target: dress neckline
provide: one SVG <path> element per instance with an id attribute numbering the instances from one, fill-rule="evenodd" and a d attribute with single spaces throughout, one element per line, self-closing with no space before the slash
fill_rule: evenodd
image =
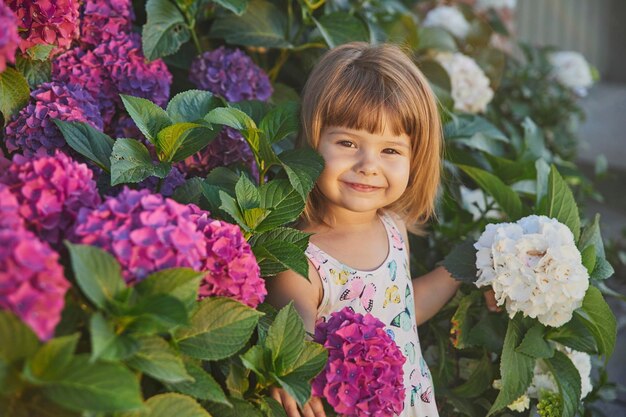
<path id="1" fill-rule="evenodd" d="M 365 270 L 352 267 L 332 256 L 322 249 L 310 241 L 309 242 L 309 246 L 311 246 L 324 255 L 328 259 L 337 264 L 351 271 L 364 274 L 373 274 L 379 271 L 389 263 L 393 255 L 392 234 L 390 228 L 392 225 L 387 223 L 388 217 L 386 213 L 377 214 L 386 232 L 387 238 L 387 254 L 381 264 L 375 268 L 370 270 Z"/>

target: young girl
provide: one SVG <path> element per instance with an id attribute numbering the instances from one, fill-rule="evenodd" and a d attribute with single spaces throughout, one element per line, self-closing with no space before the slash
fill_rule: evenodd
<path id="1" fill-rule="evenodd" d="M 325 160 L 325 167 L 308 199 L 299 228 L 312 234 L 306 254 L 310 262 L 309 281 L 291 271 L 283 272 L 268 282 L 270 302 L 280 307 L 292 300 L 304 321 L 306 330 L 313 334 L 316 322 L 347 306 L 362 314 L 370 313 L 384 323 L 407 358 L 404 368 L 406 394 L 403 416 L 434 417 L 438 415 L 430 373 L 422 356 L 416 327 L 431 317 L 454 295 L 459 285 L 444 268 L 439 268 L 415 280 L 410 278 L 407 230 L 419 233 L 419 228 L 433 213 L 440 176 L 442 133 L 435 99 L 426 79 L 409 58 L 397 46 L 349 43 L 327 52 L 312 71 L 303 92 L 300 139 L 318 151 Z M 294 399 L 281 389 L 274 389 L 271 395 L 283 405 L 289 417 L 325 417 L 320 398 L 312 398 L 300 412 Z"/>

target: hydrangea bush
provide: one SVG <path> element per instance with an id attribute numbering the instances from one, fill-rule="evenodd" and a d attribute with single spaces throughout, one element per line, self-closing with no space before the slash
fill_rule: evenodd
<path id="1" fill-rule="evenodd" d="M 5 70 L 7 62 L 14 63 L 15 61 L 15 53 L 19 43 L 20 39 L 18 35 L 17 19 L 14 13 L 6 4 L 2 3 L 0 6 L 0 72 Z"/>
<path id="2" fill-rule="evenodd" d="M 302 407 L 313 392 L 322 394 L 330 365 L 344 377 L 325 386 L 348 389 L 349 396 L 329 398 L 345 412 L 396 413 L 403 393 L 386 384 L 384 393 L 356 407 L 349 373 L 340 372 L 357 356 L 339 359 L 337 349 L 306 340 L 304 326 L 292 304 L 277 311 L 265 302 L 265 280 L 286 269 L 308 276 L 305 251 L 309 235 L 292 228 L 323 165 L 320 156 L 308 149 L 294 149 L 298 125 L 298 97 L 309 70 L 326 48 L 352 41 L 391 41 L 401 43 L 426 75 L 441 104 L 446 142 L 445 176 L 438 214 L 426 237 L 411 237 L 413 275 L 433 269 L 439 260 L 464 285 L 450 303 L 420 331 L 421 348 L 432 369 L 440 416 L 527 415 L 557 416 L 592 415 L 595 401 L 610 394 L 603 366 L 588 377 L 588 357 L 612 355 L 617 324 L 605 300 L 605 281 L 613 272 L 602 243 L 598 218 L 581 218 L 576 203 L 594 192 L 590 182 L 571 161 L 577 142 L 574 121 L 582 114 L 577 100 L 590 81 L 581 59 L 571 60 L 554 49 L 520 44 L 507 32 L 516 1 L 474 0 L 403 2 L 241 2 L 90 0 L 76 1 L 5 2 L 17 19 L 6 14 L 0 40 L 1 83 L 8 86 L 0 108 L 4 124 L 0 166 L 12 182 L 0 181 L 1 270 L 14 275 L 0 275 L 0 340 L 10 340 L 0 346 L 0 413 L 72 415 L 157 414 L 167 408 L 172 414 L 277 416 L 281 407 L 268 395 L 273 387 L 283 387 Z M 371 318 L 354 318 L 359 324 L 336 328 L 336 334 L 381 332 Z M 507 314 L 488 313 L 481 294 L 492 287 Z M 358 346 L 388 346 L 396 364 L 402 360 L 389 341 L 373 338 Z M 368 364 L 360 361 L 359 375 L 375 384 Z"/>

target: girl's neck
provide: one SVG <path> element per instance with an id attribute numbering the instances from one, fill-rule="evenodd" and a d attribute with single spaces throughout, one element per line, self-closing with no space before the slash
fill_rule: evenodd
<path id="1" fill-rule="evenodd" d="M 377 210 L 360 213 L 358 213 L 340 208 L 335 208 L 331 210 L 327 210 L 324 216 L 325 225 L 319 225 L 324 231 L 347 232 L 358 232 L 367 230 L 371 230 L 372 227 L 376 227 L 380 222 Z"/>

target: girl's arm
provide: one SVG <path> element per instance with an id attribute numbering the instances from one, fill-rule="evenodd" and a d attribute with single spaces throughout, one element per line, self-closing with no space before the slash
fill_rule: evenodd
<path id="1" fill-rule="evenodd" d="M 453 278 L 444 267 L 439 267 L 434 270 L 412 281 L 415 306 L 416 321 L 418 326 L 422 324 L 436 314 L 450 299 L 455 294 L 461 283 Z"/>

